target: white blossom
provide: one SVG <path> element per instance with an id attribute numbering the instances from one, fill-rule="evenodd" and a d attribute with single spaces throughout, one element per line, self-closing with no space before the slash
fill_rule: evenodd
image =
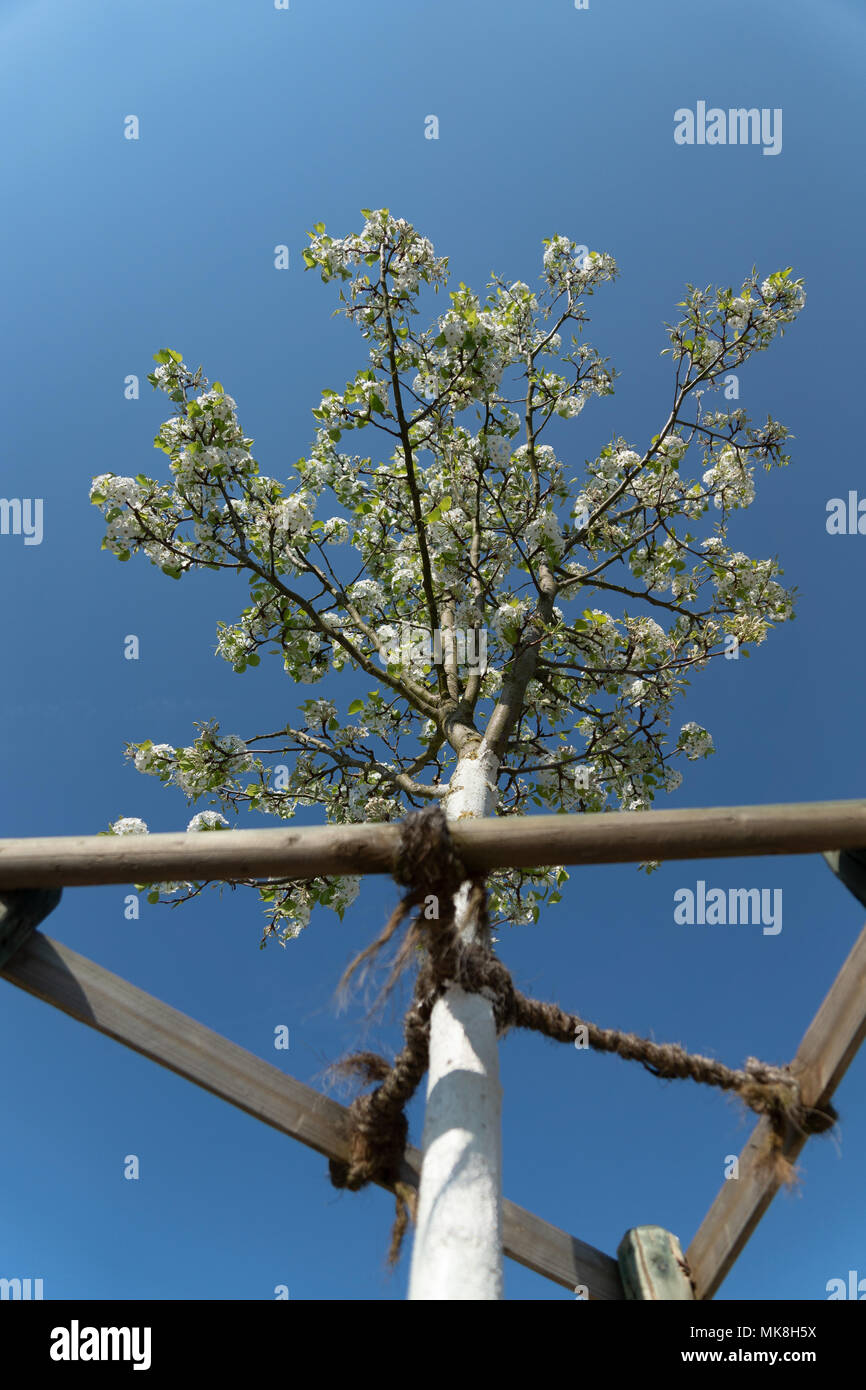
<path id="1" fill-rule="evenodd" d="M 229 823 L 220 813 L 213 811 L 203 811 L 195 815 L 187 825 L 187 832 L 210 831 L 228 827 Z"/>
<path id="2" fill-rule="evenodd" d="M 127 835 L 148 834 L 148 828 L 145 822 L 139 818 L 129 817 L 122 817 L 111 824 L 111 830 L 114 835 Z"/>
<path id="3" fill-rule="evenodd" d="M 146 749 L 139 749 L 134 756 L 134 765 L 137 771 L 145 773 L 155 774 L 163 770 L 154 764 L 171 760 L 174 756 L 175 749 L 170 744 L 158 744 Z"/>

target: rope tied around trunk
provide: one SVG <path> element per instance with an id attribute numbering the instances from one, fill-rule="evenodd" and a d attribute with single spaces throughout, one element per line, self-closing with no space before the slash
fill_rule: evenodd
<path id="1" fill-rule="evenodd" d="M 485 878 L 467 872 L 455 849 L 444 813 L 439 805 L 409 814 L 403 822 L 393 876 L 406 890 L 379 937 L 353 960 L 341 979 L 341 989 L 376 959 L 412 912 L 417 913 L 400 943 L 379 1002 L 389 993 L 413 957 L 419 961 L 412 998 L 403 1023 L 404 1043 L 393 1063 L 372 1052 L 359 1052 L 338 1063 L 333 1071 L 379 1083 L 374 1091 L 357 1096 L 350 1107 L 349 1158 L 329 1163 L 332 1185 L 356 1191 L 374 1180 L 394 1190 L 397 1206 L 388 1259 L 395 1264 L 409 1220 L 415 1218 L 417 1193 L 403 1166 L 408 1129 L 405 1110 L 429 1065 L 429 1021 L 435 1003 L 453 985 L 489 998 L 499 1034 L 513 1027 L 534 1031 L 558 1042 L 573 1044 L 581 1032 L 588 1047 L 639 1062 L 653 1075 L 666 1080 L 687 1079 L 736 1093 L 746 1106 L 769 1121 L 770 1135 L 766 1159 L 775 1166 L 779 1182 L 792 1183 L 795 1174 L 783 1151 L 790 1133 L 817 1134 L 831 1130 L 839 1116 L 828 1102 L 821 1110 L 804 1104 L 798 1079 L 788 1066 L 774 1066 L 749 1057 L 741 1070 L 686 1050 L 678 1044 L 662 1044 L 616 1029 L 605 1029 L 549 1003 L 527 997 L 515 988 L 510 973 L 491 947 Z M 469 941 L 457 920 L 475 925 Z"/>
<path id="2" fill-rule="evenodd" d="M 435 1001 L 458 971 L 458 934 L 455 922 L 455 896 L 468 875 L 453 846 L 443 811 L 437 806 L 409 814 L 404 821 L 392 875 L 406 890 L 378 938 L 352 961 L 339 984 L 343 992 L 355 975 L 375 959 L 413 911 L 420 910 L 403 938 L 380 999 L 389 993 L 411 959 L 423 946 L 428 949 L 416 976 L 413 999 L 403 1021 L 404 1045 L 392 1064 L 375 1053 L 358 1053 L 343 1060 L 333 1069 L 339 1074 L 354 1074 L 367 1082 L 380 1081 L 375 1091 L 357 1096 L 349 1108 L 350 1134 L 348 1161 L 329 1160 L 330 1180 L 335 1187 L 357 1190 L 375 1180 L 393 1189 L 397 1207 L 388 1260 L 395 1265 L 410 1218 L 415 1219 L 416 1189 L 401 1173 L 408 1129 L 405 1110 L 427 1070 L 429 1055 L 429 1019 Z M 435 922 L 436 932 L 429 931 L 431 923 L 420 911 L 431 899 L 442 914 Z M 487 900 L 480 883 L 471 890 L 474 898 Z"/>

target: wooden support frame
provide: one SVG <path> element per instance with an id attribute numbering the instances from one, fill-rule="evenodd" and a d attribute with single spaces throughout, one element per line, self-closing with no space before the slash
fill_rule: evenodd
<path id="1" fill-rule="evenodd" d="M 33 928 L 57 904 L 60 886 L 161 880 L 186 876 L 222 879 L 277 874 L 305 879 L 323 873 L 390 873 L 400 826 L 376 825 L 281 831 L 236 831 L 231 834 L 0 840 L 0 976 L 332 1159 L 348 1157 L 349 1110 Z M 822 852 L 829 865 L 862 903 L 866 898 L 866 801 L 675 811 L 457 822 L 451 832 L 468 869 L 640 860 Z M 620 1252 L 630 1283 L 626 1291 L 617 1261 L 506 1200 L 503 1205 L 503 1253 L 568 1289 L 584 1286 L 593 1300 L 688 1297 L 669 1290 L 667 1254 L 650 1270 L 658 1232 L 648 1227 L 626 1233 Z M 772 1131 L 762 1118 L 740 1156 L 738 1180 L 725 1182 L 686 1254 L 696 1300 L 712 1299 L 781 1185 L 777 1170 L 766 1161 Z M 826 1107 L 866 1035 L 866 930 L 865 926 L 790 1063 L 807 1108 Z M 782 1156 L 793 1164 L 809 1136 L 791 1128 L 783 1141 Z M 407 1147 L 400 1179 L 417 1187 L 421 1154 Z"/>
<path id="2" fill-rule="evenodd" d="M 136 1051 L 330 1159 L 346 1160 L 350 1153 L 348 1108 L 318 1092 L 57 941 L 34 931 L 0 972 L 1 977 L 80 1022 Z M 503 1247 L 505 1255 L 567 1288 L 586 1285 L 591 1301 L 623 1300 L 624 1295 L 616 1260 L 507 1200 L 503 1204 Z M 421 1156 L 416 1148 L 407 1149 L 401 1180 L 417 1187 Z"/>

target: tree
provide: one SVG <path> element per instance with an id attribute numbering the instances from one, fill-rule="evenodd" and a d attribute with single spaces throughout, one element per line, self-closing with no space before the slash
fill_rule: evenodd
<path id="1" fill-rule="evenodd" d="M 287 486 L 261 473 L 224 387 L 187 368 L 179 351 L 162 350 L 149 380 L 177 405 L 153 442 L 168 456 L 171 481 L 100 475 L 90 493 L 108 521 L 103 545 L 124 561 L 138 550 L 176 580 L 193 567 L 237 570 L 249 578 L 250 603 L 234 624 L 220 624 L 217 651 L 240 672 L 257 665 L 266 646 L 299 685 L 347 668 L 376 687 L 347 681 L 347 704 L 312 697 L 301 704 L 302 719 L 262 737 L 223 736 L 213 720 L 183 749 L 149 741 L 127 748 L 137 768 L 212 804 L 188 828 L 225 829 L 227 811 L 245 808 L 289 819 L 300 805 L 323 808 L 329 822 L 392 820 L 437 798 L 450 817 L 522 814 L 532 805 L 565 812 L 644 808 L 682 782 L 676 763 L 712 753 L 712 737 L 692 721 L 669 737 L 674 701 L 712 657 L 744 654 L 794 611 L 775 559 L 753 560 L 727 544 L 729 516 L 754 500 L 754 465 L 785 465 L 787 429 L 771 418 L 756 427 L 741 409 L 708 409 L 703 397 L 733 390 L 731 375 L 797 316 L 806 296 L 788 267 L 761 281 L 754 269 L 739 290 L 688 287 L 680 321 L 668 328 L 674 380 L 671 410 L 642 448 L 615 436 L 578 478 L 565 476 L 566 428 L 592 397 L 613 394 L 614 371 L 583 338 L 588 297 L 618 274 L 614 260 L 557 235 L 545 241 L 540 290 L 493 276 L 483 302 L 462 282 L 428 329 L 418 327 L 422 299 L 447 283 L 447 263 L 413 227 L 383 210 L 366 212 L 361 233 L 334 240 L 317 224 L 304 262 L 340 286 L 340 304 L 369 346 L 368 360 L 341 392 L 326 389 L 316 410 L 316 439 Z M 494 1023 L 489 1002 L 450 991 L 431 1021 L 431 1072 L 442 1069 L 442 1040 L 471 1053 L 489 1080 L 480 1116 L 447 1066 L 437 1091 L 449 1127 L 474 1156 L 460 1179 L 456 1152 L 425 1157 L 413 1283 L 419 1296 L 496 1296 L 498 1284 L 498 1090 Z M 350 880 L 255 884 L 268 913 L 265 937 L 294 938 L 320 903 L 343 913 L 358 889 Z M 568 874 L 562 869 L 490 876 L 493 923 L 537 921 L 541 904 L 555 905 Z M 343 439 L 371 427 L 376 447 L 367 456 L 345 452 Z M 203 883 L 151 886 L 151 899 L 196 895 Z M 143 823 L 126 817 L 113 832 L 144 831 Z M 685 475 L 690 451 L 700 457 L 698 480 Z M 461 1261 L 468 1219 L 475 1253 Z M 436 1230 L 424 1226 L 437 1196 Z"/>

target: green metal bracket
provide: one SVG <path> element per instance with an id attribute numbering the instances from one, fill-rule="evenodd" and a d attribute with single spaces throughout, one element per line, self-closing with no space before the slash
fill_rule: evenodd
<path id="1" fill-rule="evenodd" d="M 690 1279 L 689 1270 L 677 1237 L 659 1226 L 645 1226 L 628 1230 L 618 1247 L 617 1256 L 626 1300 L 650 1300 L 679 1301 L 694 1300 L 694 1292 Z"/>
<path id="2" fill-rule="evenodd" d="M 60 901 L 62 889 L 40 889 L 6 890 L 0 891 L 0 971 L 6 964 L 36 927 L 53 911 Z"/>
<path id="3" fill-rule="evenodd" d="M 829 866 L 844 885 L 858 900 L 862 905 L 866 906 L 866 849 L 849 849 L 838 851 L 825 851 L 823 857 Z"/>

